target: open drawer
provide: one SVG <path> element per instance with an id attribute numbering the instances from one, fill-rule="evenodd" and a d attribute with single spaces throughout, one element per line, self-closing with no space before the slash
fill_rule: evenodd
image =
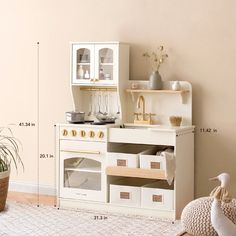
<path id="1" fill-rule="evenodd" d="M 147 146 L 141 145 L 135 145 L 123 144 L 125 145 L 120 145 L 111 151 L 107 153 L 108 162 L 108 166 L 118 166 L 134 168 L 138 168 L 139 166 L 139 158 L 140 154 L 144 152 L 147 148 Z"/>
<path id="2" fill-rule="evenodd" d="M 167 158 L 165 155 L 161 155 L 161 151 L 156 148 L 152 148 L 141 153 L 140 156 L 140 168 L 145 169 L 162 170 L 166 172 L 167 170 Z M 168 149 L 168 153 L 171 154 L 168 156 L 169 160 L 169 164 L 173 164 L 171 163 L 172 161 L 174 166 L 174 160 L 173 151 L 172 149 Z M 163 149 L 162 151 L 164 151 Z"/>

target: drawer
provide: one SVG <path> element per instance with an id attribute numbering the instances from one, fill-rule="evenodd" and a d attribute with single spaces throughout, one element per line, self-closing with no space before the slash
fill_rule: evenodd
<path id="1" fill-rule="evenodd" d="M 171 131 L 154 131 L 146 129 L 142 129 L 122 128 L 110 128 L 109 131 L 109 142 L 125 143 L 148 144 L 168 145 L 175 146 L 176 134 L 175 132 Z"/>
<path id="2" fill-rule="evenodd" d="M 134 179 L 127 179 L 125 178 L 118 181 L 113 184 L 110 184 L 110 203 L 114 204 L 121 205 L 136 207 L 140 207 L 141 203 L 141 186 L 150 182 L 150 180 L 140 179 L 138 181 Z"/>
<path id="3" fill-rule="evenodd" d="M 90 154 L 95 155 L 101 155 L 106 153 L 107 147 L 106 143 L 96 142 L 77 141 L 69 140 L 60 140 L 60 148 L 59 146 L 60 151 L 64 152 L 81 154 L 90 155 Z"/>
<path id="4" fill-rule="evenodd" d="M 108 166 L 120 166 L 134 168 L 138 168 L 139 166 L 139 155 L 147 148 L 142 145 L 140 146 L 128 145 L 122 145 L 112 151 L 107 153 L 108 162 Z"/>
<path id="5" fill-rule="evenodd" d="M 147 184 L 141 187 L 141 207 L 144 208 L 152 209 L 167 210 L 174 210 L 174 185 L 169 186 L 166 180 L 160 180 L 150 184 Z"/>

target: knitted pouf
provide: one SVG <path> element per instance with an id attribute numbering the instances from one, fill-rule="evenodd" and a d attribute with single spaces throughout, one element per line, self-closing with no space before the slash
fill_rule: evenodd
<path id="1" fill-rule="evenodd" d="M 211 197 L 204 197 L 195 200 L 189 203 L 184 209 L 181 216 L 181 221 L 187 233 L 191 234 L 195 236 L 217 236 L 216 232 L 213 228 L 211 222 L 210 216 L 212 201 L 213 203 L 213 198 Z M 236 223 L 236 199 L 234 199 L 229 203 L 222 203 L 221 207 L 226 217 L 227 216 L 235 225 Z"/>

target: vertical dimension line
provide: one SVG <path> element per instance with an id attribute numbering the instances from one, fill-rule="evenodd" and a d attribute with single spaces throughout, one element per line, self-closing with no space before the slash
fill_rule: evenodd
<path id="1" fill-rule="evenodd" d="M 40 106 L 39 101 L 40 94 L 39 96 L 40 89 L 39 84 L 40 86 L 39 79 L 39 58 L 40 60 L 39 53 L 39 42 L 37 42 L 37 205 L 39 208 L 39 166 L 40 162 L 39 161 L 39 147 L 40 143 L 39 142 L 40 138 L 39 133 L 39 113 L 40 111 L 39 104 Z"/>
<path id="2" fill-rule="evenodd" d="M 57 159 L 56 144 L 57 136 L 56 136 L 57 134 L 56 125 L 54 125 L 54 207 L 57 207 L 57 162 L 56 157 Z"/>

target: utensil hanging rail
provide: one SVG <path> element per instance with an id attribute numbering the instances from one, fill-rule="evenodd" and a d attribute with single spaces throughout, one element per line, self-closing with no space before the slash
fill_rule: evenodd
<path id="1" fill-rule="evenodd" d="M 115 87 L 93 87 L 87 86 L 89 87 L 81 87 L 80 90 L 89 91 L 101 91 L 116 92 L 117 90 L 117 88 Z"/>

